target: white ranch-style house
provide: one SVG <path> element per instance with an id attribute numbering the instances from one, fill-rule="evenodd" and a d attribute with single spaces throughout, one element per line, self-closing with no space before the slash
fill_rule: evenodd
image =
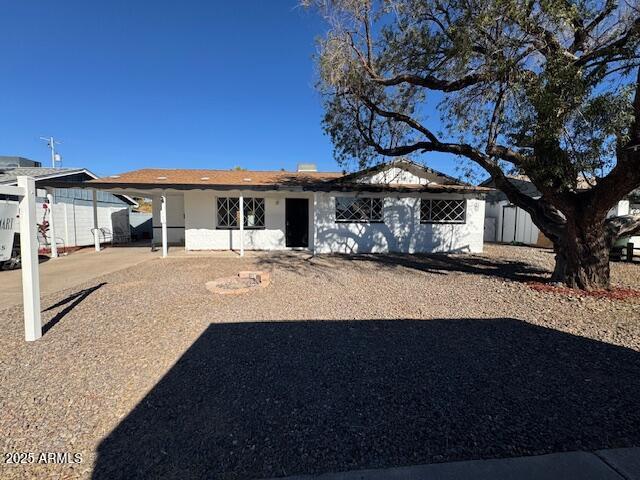
<path id="1" fill-rule="evenodd" d="M 154 242 L 163 244 L 165 255 L 168 244 L 181 245 L 188 251 L 207 250 L 273 250 L 306 249 L 314 253 L 383 253 L 481 252 L 483 248 L 484 195 L 492 189 L 464 184 L 451 177 L 409 161 L 401 160 L 346 175 L 335 172 L 316 172 L 314 165 L 300 165 L 296 172 L 276 171 L 157 169 L 143 169 L 89 181 L 73 186 L 153 199 Z"/>

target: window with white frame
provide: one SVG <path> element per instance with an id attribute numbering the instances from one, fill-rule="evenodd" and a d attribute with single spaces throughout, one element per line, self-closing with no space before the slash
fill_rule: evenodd
<path id="1" fill-rule="evenodd" d="M 466 200 L 462 199 L 426 199 L 421 199 L 420 214 L 420 219 L 421 223 L 466 223 Z"/>
<path id="2" fill-rule="evenodd" d="M 239 228 L 239 206 L 240 202 L 238 197 L 219 197 L 217 200 L 217 221 L 218 228 L 227 228 L 232 229 Z M 253 228 L 258 229 L 265 228 L 265 202 L 263 198 L 244 197 L 244 227 L 249 229 Z"/>
<path id="3" fill-rule="evenodd" d="M 336 197 L 336 222 L 353 223 L 374 223 L 383 221 L 383 198 L 357 197 Z"/>

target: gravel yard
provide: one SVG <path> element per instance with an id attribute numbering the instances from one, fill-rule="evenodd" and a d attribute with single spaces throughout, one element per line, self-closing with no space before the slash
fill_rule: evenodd
<path id="1" fill-rule="evenodd" d="M 95 279 L 85 285 L 43 298 L 45 333 L 41 341 L 24 343 L 21 308 L 0 310 L 0 452 L 81 452 L 84 462 L 76 464 L 0 465 L 0 478 L 20 478 L 54 475 L 64 478 L 203 478 L 240 479 L 459 460 L 640 445 L 640 299 L 617 301 L 587 297 L 572 297 L 535 291 L 522 282 L 546 277 L 554 259 L 549 251 L 524 247 L 487 245 L 482 256 L 362 256 L 254 255 L 242 259 L 209 256 L 157 259 Z M 272 271 L 271 286 L 238 296 L 216 296 L 205 290 L 205 282 L 251 269 Z M 617 263 L 612 266 L 614 284 L 640 288 L 640 265 Z"/>

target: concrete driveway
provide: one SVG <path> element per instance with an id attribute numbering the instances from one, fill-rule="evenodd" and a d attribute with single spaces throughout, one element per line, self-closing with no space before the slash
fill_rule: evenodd
<path id="1" fill-rule="evenodd" d="M 162 252 L 152 252 L 150 247 L 146 246 L 142 247 L 137 246 L 133 247 L 119 247 L 107 248 L 98 253 L 92 248 L 86 248 L 56 259 L 50 259 L 40 263 L 40 281 L 41 295 L 51 294 L 86 282 L 96 277 L 138 264 L 160 256 Z M 10 271 L 0 271 L 0 309 L 22 303 L 22 289 L 21 270 L 12 270 Z"/>

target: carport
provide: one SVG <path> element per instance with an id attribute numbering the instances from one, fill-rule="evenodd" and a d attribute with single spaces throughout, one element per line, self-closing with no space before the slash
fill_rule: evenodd
<path id="1" fill-rule="evenodd" d="M 64 182 L 54 181 L 44 182 L 45 186 L 53 188 L 78 188 L 87 189 L 92 192 L 92 203 L 94 210 L 94 231 L 95 249 L 98 253 L 101 249 L 97 221 L 96 199 L 98 191 L 105 191 L 115 195 L 125 195 L 131 197 L 152 198 L 153 221 L 159 220 L 160 225 L 153 223 L 153 243 L 161 246 L 163 258 L 168 256 L 169 246 L 184 244 L 185 221 L 184 196 L 186 190 L 204 190 L 193 186 L 162 184 L 167 178 L 158 177 L 159 183 L 137 184 L 122 183 L 117 181 L 118 175 L 113 176 L 87 182 Z M 239 209 L 239 240 L 237 248 L 240 255 L 244 256 L 245 244 L 244 219 L 244 203 L 245 197 L 242 191 L 230 191 L 230 194 L 238 196 L 240 204 Z"/>
<path id="2" fill-rule="evenodd" d="M 0 194 L 18 198 L 17 209 L 6 207 L 0 212 L 0 252 L 10 252 L 14 234 L 17 230 L 16 226 L 19 224 L 20 242 L 22 298 L 24 312 L 25 340 L 32 341 L 39 339 L 42 335 L 42 329 L 40 295 L 40 271 L 38 253 L 38 227 L 36 215 L 36 199 L 37 195 L 35 178 L 26 176 L 17 176 L 17 185 L 0 185 Z M 142 190 L 118 187 L 109 190 L 115 194 L 153 198 L 155 208 L 159 208 L 161 224 L 162 256 L 168 257 L 167 199 L 169 194 L 166 190 L 156 189 Z M 87 187 L 87 182 L 61 181 L 53 179 L 39 182 L 39 187 L 47 189 L 50 208 L 53 204 L 50 192 L 52 188 L 89 188 L 92 194 L 94 248 L 97 253 L 102 250 L 98 225 L 97 193 L 100 189 L 95 186 Z M 56 238 L 56 226 L 51 214 L 49 226 L 49 233 L 52 238 Z M 55 242 L 51 244 L 51 256 L 54 261 L 58 256 Z M 105 272 L 110 270 L 106 267 Z"/>

